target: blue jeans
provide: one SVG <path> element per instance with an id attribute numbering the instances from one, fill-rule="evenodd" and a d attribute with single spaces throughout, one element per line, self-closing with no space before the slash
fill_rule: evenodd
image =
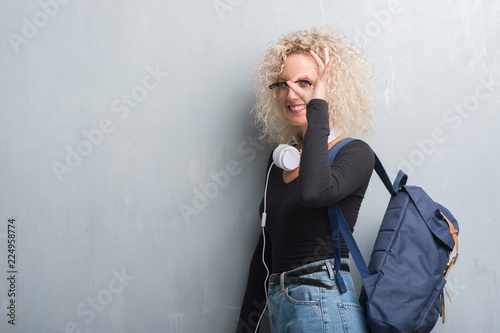
<path id="1" fill-rule="evenodd" d="M 268 291 L 269 310 L 271 329 L 273 333 L 285 333 L 351 332 L 360 333 L 369 332 L 367 326 L 363 310 L 357 298 L 350 273 L 346 271 L 340 271 L 348 290 L 342 295 L 338 289 L 334 275 L 333 259 L 314 262 L 297 268 L 304 268 L 317 265 L 325 265 L 330 266 L 330 270 L 301 276 L 303 277 L 334 282 L 334 289 L 329 289 L 305 285 L 277 285 Z M 349 259 L 342 259 L 342 263 L 349 263 Z"/>

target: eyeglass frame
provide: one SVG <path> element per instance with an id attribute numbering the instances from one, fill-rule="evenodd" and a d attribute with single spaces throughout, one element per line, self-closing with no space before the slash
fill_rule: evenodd
<path id="1" fill-rule="evenodd" d="M 271 90 L 276 87 L 281 88 L 280 85 L 284 85 L 288 91 L 290 88 L 286 82 L 277 82 L 270 85 L 269 84 L 269 89 L 271 89 Z M 309 84 L 309 87 L 313 86 L 312 85 L 312 83 L 307 80 L 299 80 L 294 83 L 305 83 Z"/>

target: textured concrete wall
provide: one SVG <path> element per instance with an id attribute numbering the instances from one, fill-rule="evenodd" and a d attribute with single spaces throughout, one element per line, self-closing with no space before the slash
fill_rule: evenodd
<path id="1" fill-rule="evenodd" d="M 268 1 L 258 0 L 160 1 L 4 0 L 0 18 L 0 211 L 0 291 L 0 331 L 5 332 L 233 332 L 244 289 L 249 260 L 259 233 L 258 206 L 262 196 L 266 160 L 271 149 L 256 142 L 249 115 L 254 99 L 250 89 L 250 77 L 267 42 L 281 33 L 325 24 L 338 25 L 364 49 L 376 66 L 378 110 L 375 133 L 366 139 L 380 156 L 392 176 L 401 167 L 410 174 L 409 183 L 423 186 L 434 199 L 448 207 L 461 223 L 461 256 L 447 283 L 454 302 L 447 305 L 447 324 L 438 324 L 434 332 L 499 332 L 499 302 L 499 179 L 500 33 L 500 1 L 325 1 Z M 367 194 L 355 235 L 368 258 L 389 195 L 374 176 Z M 15 262 L 9 262 L 8 254 L 15 255 Z"/>

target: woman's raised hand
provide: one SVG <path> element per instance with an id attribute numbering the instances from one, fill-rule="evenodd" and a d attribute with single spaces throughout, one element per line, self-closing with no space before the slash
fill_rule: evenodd
<path id="1" fill-rule="evenodd" d="M 312 75 L 306 73 L 298 74 L 293 78 L 287 82 L 288 86 L 303 100 L 305 104 L 308 104 L 311 99 L 321 99 L 326 100 L 327 94 L 327 84 L 333 61 L 329 56 L 328 50 L 325 47 L 324 52 L 324 63 L 313 50 L 309 52 L 314 59 L 318 67 L 318 76 L 317 78 Z M 306 90 L 299 87 L 295 82 L 300 80 L 306 80 L 312 83 L 312 88 Z"/>

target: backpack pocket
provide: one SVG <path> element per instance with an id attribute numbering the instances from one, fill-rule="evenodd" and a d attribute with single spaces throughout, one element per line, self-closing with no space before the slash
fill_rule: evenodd
<path id="1" fill-rule="evenodd" d="M 427 303 L 423 309 L 415 322 L 414 331 L 423 333 L 430 332 L 435 325 L 437 321 L 442 310 L 441 307 L 441 300 L 444 286 L 446 282 L 445 278 L 441 277 L 438 281 L 436 285 L 434 290 L 428 300 Z"/>
<path id="2" fill-rule="evenodd" d="M 364 278 L 362 278 L 363 285 L 363 289 L 362 294 L 363 294 L 363 298 L 366 298 L 362 304 L 371 299 L 372 293 L 373 295 L 374 288 L 377 282 L 379 277 L 382 273 L 378 272 L 374 274 Z"/>

